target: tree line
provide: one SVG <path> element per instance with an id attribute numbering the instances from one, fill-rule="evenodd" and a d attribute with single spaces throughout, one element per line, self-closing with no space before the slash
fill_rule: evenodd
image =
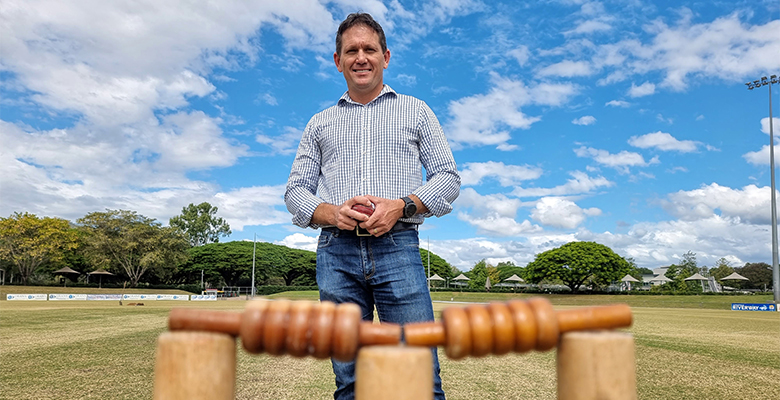
<path id="1" fill-rule="evenodd" d="M 15 213 L 7 218 L 0 218 L 0 268 L 25 285 L 32 280 L 40 282 L 62 267 L 69 267 L 83 274 L 101 269 L 117 274 L 119 280 L 136 287 L 139 283 L 176 285 L 208 283 L 211 287 L 250 286 L 254 244 L 248 241 L 219 243 L 220 238 L 229 236 L 231 231 L 227 222 L 217 216 L 218 209 L 206 202 L 183 207 L 182 214 L 171 218 L 168 227 L 153 219 L 128 210 L 109 210 L 89 213 L 74 223 L 60 218 L 40 217 L 27 213 Z M 606 246 L 593 242 L 571 242 L 562 246 L 537 254 L 534 260 L 522 268 L 511 262 L 501 262 L 494 266 L 482 259 L 464 273 L 439 256 L 421 248 L 420 254 L 427 275 L 437 274 L 448 282 L 462 273 L 469 278 L 468 286 L 473 289 L 484 288 L 488 278 L 493 285 L 516 274 L 528 283 L 563 284 L 576 293 L 583 287 L 598 290 L 617 282 L 627 274 L 641 280 L 642 276 L 652 274 L 650 269 L 638 267 L 633 259 L 621 257 Z M 256 244 L 255 269 L 255 283 L 263 285 L 316 286 L 316 256 L 313 252 L 262 242 Z M 711 268 L 698 266 L 695 254 L 689 251 L 680 261 L 667 267 L 666 276 L 673 281 L 652 289 L 684 293 L 701 291 L 701 283 L 683 280 L 697 273 L 719 280 L 736 271 L 750 281 L 727 283 L 736 288 L 762 289 L 771 285 L 771 271 L 766 263 L 749 263 L 742 267 L 734 267 L 723 257 Z"/>

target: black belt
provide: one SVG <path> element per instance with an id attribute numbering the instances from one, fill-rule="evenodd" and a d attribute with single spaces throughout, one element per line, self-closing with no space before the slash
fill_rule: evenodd
<path id="1" fill-rule="evenodd" d="M 359 236 L 372 236 L 367 230 L 357 227 L 353 230 L 342 230 L 336 227 L 325 227 L 321 230 L 341 235 L 347 235 L 347 234 Z M 392 233 L 404 231 L 409 230 L 418 230 L 418 224 L 403 222 L 399 221 L 386 233 Z"/>

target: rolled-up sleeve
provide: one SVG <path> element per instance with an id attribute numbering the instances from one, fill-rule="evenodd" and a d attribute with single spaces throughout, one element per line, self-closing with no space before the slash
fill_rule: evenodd
<path id="1" fill-rule="evenodd" d="M 316 134 L 313 130 L 311 122 L 307 126 L 302 136 L 296 156 L 294 160 L 288 180 L 284 199 L 288 210 L 293 216 L 292 220 L 293 224 L 305 228 L 310 227 L 319 228 L 311 223 L 315 209 L 324 201 L 316 195 L 320 175 L 321 153 L 316 140 Z"/>
<path id="2" fill-rule="evenodd" d="M 453 208 L 452 204 L 459 194 L 461 181 L 452 152 L 437 118 L 433 111 L 423 102 L 419 110 L 418 127 L 420 134 L 420 159 L 426 172 L 426 183 L 413 192 L 429 210 L 424 216 L 428 217 L 433 215 L 440 217 L 449 213 Z"/>

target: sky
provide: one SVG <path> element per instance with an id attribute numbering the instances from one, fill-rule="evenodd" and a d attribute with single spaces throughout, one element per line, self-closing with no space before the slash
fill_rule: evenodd
<path id="1" fill-rule="evenodd" d="M 650 269 L 677 263 L 687 251 L 695 253 L 700 266 L 711 266 L 723 257 L 736 267 L 748 262 L 771 262 L 769 87 L 748 90 L 745 82 L 780 73 L 780 2 L 773 0 L 727 1 L 565 0 L 527 1 L 440 0 L 436 1 L 317 0 L 204 1 L 3 0 L 0 13 L 0 217 L 22 211 L 74 221 L 92 211 L 127 208 L 166 224 L 189 203 L 210 202 L 233 229 L 229 240 L 258 240 L 315 251 L 318 231 L 294 227 L 283 200 L 286 181 L 303 130 L 311 116 L 335 104 L 347 88 L 333 61 L 336 27 L 349 12 L 370 12 L 383 25 L 392 57 L 384 81 L 396 91 L 423 99 L 435 112 L 450 143 L 463 182 L 452 214 L 427 220 L 420 230 L 421 244 L 465 272 L 483 258 L 493 265 L 506 260 L 524 267 L 537 254 L 572 241 L 596 241 Z M 780 130 L 780 85 L 773 85 L 774 131 Z"/>

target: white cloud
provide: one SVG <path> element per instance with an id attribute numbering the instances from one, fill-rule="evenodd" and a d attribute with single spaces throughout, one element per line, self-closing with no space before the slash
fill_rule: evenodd
<path id="1" fill-rule="evenodd" d="M 655 93 L 655 85 L 649 82 L 646 82 L 638 86 L 636 86 L 633 82 L 631 87 L 627 93 L 630 97 L 634 98 L 647 96 Z"/>
<path id="2" fill-rule="evenodd" d="M 766 134 L 770 134 L 770 130 L 769 117 L 765 118 L 762 118 L 760 122 L 761 124 L 761 132 Z M 772 129 L 775 135 L 780 135 L 780 118 L 772 117 Z"/>
<path id="3" fill-rule="evenodd" d="M 514 49 L 509 51 L 509 55 L 515 58 L 515 59 L 520 66 L 525 66 L 530 57 L 530 52 L 527 46 L 521 45 Z"/>
<path id="4" fill-rule="evenodd" d="M 258 143 L 263 144 L 271 148 L 274 155 L 285 155 L 294 154 L 297 150 L 298 144 L 302 136 L 303 132 L 299 129 L 292 127 L 284 127 L 284 131 L 281 135 L 273 136 L 258 134 L 255 139 Z"/>
<path id="5" fill-rule="evenodd" d="M 646 162 L 642 155 L 633 152 L 623 151 L 616 154 L 612 154 L 605 150 L 597 149 L 583 146 L 573 150 L 578 157 L 591 158 L 599 164 L 614 168 L 624 173 L 628 173 L 628 167 L 632 167 L 636 166 L 641 167 L 647 166 L 653 164 L 659 163 L 657 156 Z"/>
<path id="6" fill-rule="evenodd" d="M 572 179 L 567 180 L 565 184 L 551 188 L 525 188 L 517 187 L 512 191 L 512 195 L 518 197 L 562 196 L 567 195 L 582 194 L 589 193 L 600 188 L 614 186 L 614 183 L 601 176 L 594 178 L 590 177 L 586 173 L 579 171 L 570 172 Z"/>
<path id="7" fill-rule="evenodd" d="M 278 104 L 278 100 L 272 94 L 268 93 L 263 93 L 259 95 L 258 96 L 257 101 L 260 102 L 264 103 L 271 106 L 277 106 Z"/>
<path id="8" fill-rule="evenodd" d="M 586 216 L 595 216 L 601 214 L 601 210 L 595 208 L 583 209 L 573 202 L 567 199 L 559 197 L 545 197 L 539 200 L 531 213 L 531 218 L 542 224 L 559 228 L 570 229 L 576 228 L 585 220 Z"/>
<path id="9" fill-rule="evenodd" d="M 740 17 L 747 14 L 735 12 L 729 16 L 718 18 L 711 22 L 691 25 L 691 18 L 682 17 L 675 26 L 670 26 L 659 19 L 654 21 L 644 29 L 654 37 L 647 45 L 634 38 L 623 40 L 617 43 L 600 46 L 593 60 L 594 68 L 612 67 L 616 76 L 643 75 L 660 71 L 664 76 L 660 86 L 679 91 L 688 87 L 690 83 L 704 81 L 692 78 L 722 79 L 733 82 L 741 82 L 754 76 L 776 68 L 776 61 L 771 55 L 780 53 L 780 20 L 772 20 L 763 25 L 749 25 L 740 21 Z"/>
<path id="10" fill-rule="evenodd" d="M 750 152 L 743 154 L 743 158 L 749 163 L 753 165 L 760 166 L 770 166 L 770 145 L 765 145 L 759 150 L 754 152 Z"/>
<path id="11" fill-rule="evenodd" d="M 470 209 L 470 212 L 462 211 L 457 214 L 459 219 L 477 228 L 478 233 L 494 236 L 515 236 L 527 233 L 537 232 L 542 229 L 538 226 L 533 224 L 526 220 L 522 222 L 516 222 L 517 211 L 524 203 L 517 199 L 513 199 L 500 194 L 481 195 L 472 188 L 466 188 L 461 191 L 458 201 L 459 207 Z"/>
<path id="12" fill-rule="evenodd" d="M 581 21 L 574 29 L 564 32 L 564 35 L 589 34 L 596 32 L 604 32 L 612 30 L 612 26 L 607 22 L 598 18 L 593 20 Z"/>
<path id="13" fill-rule="evenodd" d="M 132 209 L 163 221 L 180 212 L 182 204 L 207 200 L 220 207 L 220 212 L 238 231 L 247 223 L 263 224 L 289 222 L 286 213 L 275 209 L 283 204 L 277 188 L 273 201 L 266 197 L 270 188 L 245 188 L 223 193 L 216 184 L 194 180 L 187 176 L 191 172 L 233 166 L 239 158 L 249 155 L 249 148 L 224 135 L 221 124 L 243 124 L 218 105 L 220 119 L 190 108 L 190 98 L 199 97 L 218 102 L 228 97 L 209 81 L 212 69 L 234 70 L 257 61 L 261 53 L 257 35 L 261 26 L 277 30 L 289 49 L 329 50 L 336 24 L 325 6 L 313 0 L 293 6 L 283 1 L 250 2 L 222 1 L 218 7 L 198 6 L 183 1 L 135 2 L 86 0 L 19 2 L 5 8 L 0 32 L 3 42 L 4 87 L 14 87 L 26 104 L 51 118 L 57 128 L 36 129 L 0 121 L 0 140 L 3 144 L 0 211 L 7 215 L 20 209 L 74 220 L 92 211 L 108 208 Z M 210 79 L 225 83 L 233 80 L 220 72 Z M 277 101 L 268 94 L 264 99 L 271 105 Z M 232 201 L 250 191 L 250 198 Z"/>
<path id="14" fill-rule="evenodd" d="M 642 148 L 656 148 L 663 151 L 675 151 L 683 153 L 687 153 L 697 151 L 698 147 L 701 143 L 696 141 L 686 140 L 681 141 L 673 137 L 671 134 L 658 131 L 659 132 L 650 133 L 640 136 L 632 136 L 627 142 L 632 146 Z"/>
<path id="15" fill-rule="evenodd" d="M 585 125 L 585 126 L 594 124 L 596 122 L 596 118 L 592 116 L 588 115 L 587 116 L 583 116 L 579 118 L 573 120 L 572 123 L 576 125 Z"/>
<path id="16" fill-rule="evenodd" d="M 560 106 L 577 93 L 576 86 L 569 84 L 553 84 L 545 83 L 530 87 L 522 82 L 503 77 L 491 72 L 492 89 L 486 94 L 478 94 L 450 102 L 448 111 L 452 117 L 445 129 L 450 140 L 456 144 L 475 145 L 481 146 L 488 145 L 505 145 L 511 138 L 510 129 L 527 129 L 542 118 L 525 115 L 521 108 L 528 105 Z"/>
<path id="17" fill-rule="evenodd" d="M 492 215 L 486 215 L 482 217 L 477 217 L 462 212 L 457 214 L 459 219 L 477 228 L 477 233 L 482 234 L 501 237 L 507 237 L 518 236 L 530 233 L 539 232 L 542 228 L 526 220 L 522 222 L 518 222 L 513 218 L 503 218 Z"/>
<path id="18" fill-rule="evenodd" d="M 415 86 L 417 82 L 416 76 L 405 74 L 398 74 L 395 78 L 401 85 L 406 86 Z"/>
<path id="19" fill-rule="evenodd" d="M 605 106 L 617 107 L 626 108 L 630 106 L 630 103 L 620 100 L 613 100 L 606 103 L 605 102 Z"/>
<path id="20" fill-rule="evenodd" d="M 691 191 L 679 191 L 668 195 L 666 200 L 660 202 L 664 209 L 672 215 L 686 221 L 710 218 L 718 214 L 725 217 L 738 219 L 749 224 L 769 224 L 771 205 L 770 201 L 771 191 L 769 187 L 758 187 L 754 185 L 748 185 L 739 190 L 713 183 Z"/>
<path id="21" fill-rule="evenodd" d="M 211 203 L 219 207 L 220 214 L 230 225 L 232 230 L 241 231 L 246 226 L 282 224 L 290 222 L 291 218 L 285 207 L 283 197 L 287 185 L 279 185 L 275 186 L 260 186 L 239 188 L 226 192 L 215 193 Z"/>
<path id="22" fill-rule="evenodd" d="M 294 234 L 287 236 L 281 240 L 273 243 L 279 245 L 299 249 L 315 252 L 317 248 L 318 240 L 318 236 L 308 236 L 304 234 L 300 233 L 294 233 Z"/>
<path id="23" fill-rule="evenodd" d="M 594 72 L 588 62 L 582 61 L 574 61 L 566 60 L 558 63 L 547 66 L 538 71 L 537 75 L 544 77 L 550 76 L 563 77 L 591 76 Z"/>
<path id="24" fill-rule="evenodd" d="M 538 178 L 542 175 L 543 171 L 540 167 L 513 165 L 506 165 L 502 162 L 496 162 L 491 161 L 483 163 L 467 163 L 463 164 L 463 168 L 460 172 L 462 186 L 473 186 L 481 184 L 484 178 L 494 178 L 503 186 L 512 186 L 526 180 L 533 180 Z"/>

